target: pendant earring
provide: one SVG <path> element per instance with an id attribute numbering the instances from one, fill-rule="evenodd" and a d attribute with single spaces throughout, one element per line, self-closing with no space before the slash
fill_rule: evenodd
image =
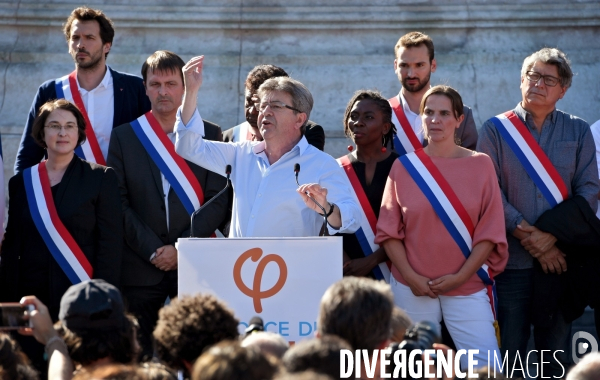
<path id="1" fill-rule="evenodd" d="M 348 151 L 351 152 L 355 149 L 354 148 L 352 145 L 349 145 L 347 148 Z"/>
<path id="2" fill-rule="evenodd" d="M 385 136 L 386 135 L 382 136 L 382 145 L 381 152 L 384 153 L 387 151 L 386 145 L 386 141 Z"/>
<path id="3" fill-rule="evenodd" d="M 457 135 L 455 131 L 454 138 L 454 143 L 458 146 L 460 146 L 462 142 L 462 141 Z"/>

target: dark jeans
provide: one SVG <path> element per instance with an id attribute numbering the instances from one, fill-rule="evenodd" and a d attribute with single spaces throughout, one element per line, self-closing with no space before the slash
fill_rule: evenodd
<path id="1" fill-rule="evenodd" d="M 495 278 L 496 282 L 498 298 L 498 311 L 497 316 L 500 328 L 501 338 L 501 355 L 509 357 L 507 362 L 508 368 L 507 375 L 511 375 L 510 371 L 515 367 L 512 377 L 525 377 L 526 373 L 521 373 L 519 362 L 516 356 L 518 351 L 524 371 L 527 364 L 527 346 L 530 336 L 532 320 L 533 269 L 513 270 L 508 269 Z M 570 352 L 571 324 L 565 321 L 559 310 L 550 326 L 545 328 L 534 327 L 534 340 L 538 358 L 537 377 L 542 378 L 541 368 L 545 377 L 563 377 L 570 364 Z M 543 369 L 539 359 L 541 350 L 548 350 L 552 352 L 544 352 L 543 359 Z M 532 363 L 532 353 L 529 357 L 529 362 Z M 535 376 L 535 370 L 532 369 L 531 375 Z M 517 366 L 513 365 L 517 359 Z M 563 350 L 561 353 L 556 350 Z"/>
<path id="2" fill-rule="evenodd" d="M 159 310 L 164 306 L 167 297 L 174 298 L 177 296 L 177 271 L 170 271 L 165 274 L 161 282 L 152 286 L 127 286 L 123 288 L 123 295 L 129 312 L 137 318 L 140 328 L 138 332 L 138 340 L 142 350 L 139 360 L 150 360 L 153 355 L 153 342 L 152 333 L 156 325 Z"/>

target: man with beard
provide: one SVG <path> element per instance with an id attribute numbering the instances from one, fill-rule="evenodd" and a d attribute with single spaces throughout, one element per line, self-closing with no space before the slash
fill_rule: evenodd
<path id="1" fill-rule="evenodd" d="M 78 156 L 88 161 L 106 165 L 106 160 L 111 131 L 115 127 L 135 119 L 150 109 L 150 103 L 145 93 L 141 78 L 112 70 L 106 64 L 106 59 L 111 48 L 114 35 L 113 22 L 101 11 L 82 6 L 73 10 L 63 26 L 63 31 L 69 47 L 69 51 L 75 62 L 75 71 L 61 78 L 47 81 L 40 86 L 30 109 L 13 170 L 17 173 L 40 162 L 44 156 L 44 149 L 37 144 L 31 135 L 33 121 L 37 115 L 40 106 L 50 99 L 64 98 L 76 104 L 86 119 L 86 131 L 87 141 L 75 150 Z"/>
<path id="2" fill-rule="evenodd" d="M 437 65 L 434 55 L 434 46 L 430 36 L 417 32 L 410 32 L 399 39 L 395 47 L 394 69 L 402 86 L 400 93 L 389 100 L 393 110 L 392 121 L 397 129 L 397 133 L 394 137 L 394 149 L 401 155 L 411 152 L 427 144 L 419 113 L 419 108 L 424 95 L 430 87 L 430 79 L 431 73 L 435 72 Z M 455 142 L 459 145 L 474 151 L 477 141 L 477 131 L 470 107 L 464 106 L 464 119 L 455 134 Z"/>
<path id="3" fill-rule="evenodd" d="M 238 125 L 223 132 L 223 142 L 229 142 L 252 141 L 262 141 L 263 137 L 260 133 L 257 120 L 259 111 L 253 106 L 257 99 L 257 93 L 259 86 L 268 79 L 276 77 L 290 77 L 284 69 L 277 66 L 264 64 L 254 67 L 248 74 L 245 84 L 245 117 L 246 121 Z M 320 150 L 324 150 L 325 140 L 325 135 L 322 127 L 314 122 L 309 120 L 306 125 L 304 134 L 309 144 L 313 145 Z"/>

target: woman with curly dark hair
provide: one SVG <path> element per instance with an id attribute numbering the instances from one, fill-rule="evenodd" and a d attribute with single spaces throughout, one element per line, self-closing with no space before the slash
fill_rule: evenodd
<path id="1" fill-rule="evenodd" d="M 338 159 L 348 177 L 354 191 L 356 199 L 362 210 L 361 228 L 355 234 L 343 234 L 344 264 L 344 275 L 366 276 L 381 279 L 389 279 L 389 270 L 386 265 L 387 256 L 383 248 L 374 244 L 375 230 L 387 176 L 398 154 L 393 151 L 393 135 L 395 128 L 391 120 L 392 110 L 388 102 L 379 92 L 370 90 L 358 90 L 348 103 L 343 120 L 345 134 L 356 144 L 356 149 L 349 145 L 350 154 Z"/>

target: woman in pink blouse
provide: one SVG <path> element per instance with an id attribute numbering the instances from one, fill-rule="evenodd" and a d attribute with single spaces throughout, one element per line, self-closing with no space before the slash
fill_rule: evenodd
<path id="1" fill-rule="evenodd" d="M 486 155 L 463 148 L 455 144 L 454 134 L 464 117 L 462 100 L 458 92 L 447 86 L 434 86 L 425 95 L 419 107 L 428 142 L 427 146 L 397 160 L 390 171 L 382 201 L 375 242 L 382 245 L 393 264 L 391 284 L 396 304 L 405 310 L 414 322 L 426 320 L 438 323 L 443 319 L 458 349 L 480 349 L 480 354 L 475 356 L 481 366 L 487 365 L 488 350 L 493 361 L 494 352 L 501 361 L 494 326 L 494 317 L 487 287 L 483 280 L 488 280 L 504 270 L 508 257 L 503 209 L 498 182 L 491 159 Z M 466 357 L 462 356 L 461 367 L 466 368 Z"/>

